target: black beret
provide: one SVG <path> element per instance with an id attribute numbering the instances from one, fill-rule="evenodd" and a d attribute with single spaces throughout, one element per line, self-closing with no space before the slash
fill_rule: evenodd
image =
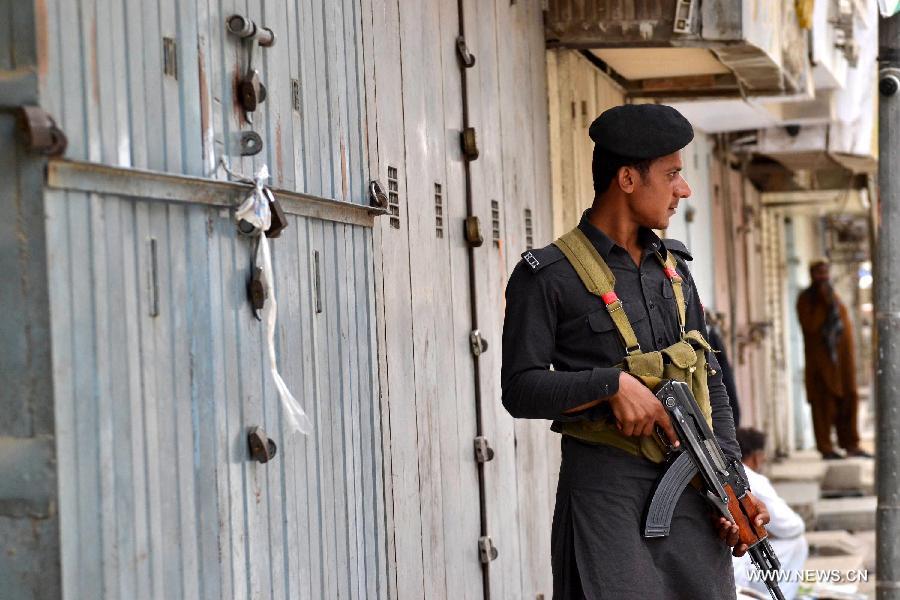
<path id="1" fill-rule="evenodd" d="M 611 108 L 603 112 L 590 126 L 589 134 L 597 149 L 624 157 L 641 160 L 651 159 L 670 154 L 687 146 L 694 137 L 694 131 L 689 121 L 673 107 L 656 104 L 628 104 Z"/>

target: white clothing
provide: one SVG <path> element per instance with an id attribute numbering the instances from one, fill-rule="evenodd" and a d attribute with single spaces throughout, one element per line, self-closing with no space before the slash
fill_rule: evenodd
<path id="1" fill-rule="evenodd" d="M 764 503 L 770 515 L 770 521 L 766 527 L 769 534 L 769 540 L 780 562 L 785 577 L 779 585 L 786 599 L 792 600 L 796 595 L 800 582 L 799 575 L 808 556 L 808 544 L 804 536 L 805 525 L 801 517 L 779 496 L 767 477 L 755 472 L 749 467 L 744 465 L 751 491 L 755 497 Z M 760 591 L 767 592 L 766 584 L 761 581 L 751 579 L 751 574 L 755 570 L 748 553 L 739 558 L 733 557 L 733 566 L 736 585 Z"/>

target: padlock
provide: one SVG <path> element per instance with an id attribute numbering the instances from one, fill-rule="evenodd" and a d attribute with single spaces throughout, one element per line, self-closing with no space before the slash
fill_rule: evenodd
<path id="1" fill-rule="evenodd" d="M 276 238 L 280 237 L 282 231 L 288 227 L 288 222 L 283 209 L 274 194 L 267 188 L 263 188 L 269 202 L 271 217 L 270 227 L 265 233 L 268 238 Z"/>
<path id="2" fill-rule="evenodd" d="M 239 94 L 240 102 L 245 111 L 251 113 L 256 111 L 259 104 L 265 101 L 266 97 L 266 88 L 260 81 L 259 73 L 257 69 L 253 69 L 241 79 L 239 86 Z"/>
<path id="3" fill-rule="evenodd" d="M 253 265 L 251 278 L 248 284 L 247 291 L 249 300 L 256 319 L 261 321 L 261 312 L 264 308 L 267 297 L 267 288 L 266 275 L 261 267 Z"/>
<path id="4" fill-rule="evenodd" d="M 260 463 L 265 463 L 271 460 L 277 454 L 277 446 L 274 441 L 268 438 L 264 430 L 258 426 L 253 426 L 248 435 L 248 444 L 251 458 Z"/>

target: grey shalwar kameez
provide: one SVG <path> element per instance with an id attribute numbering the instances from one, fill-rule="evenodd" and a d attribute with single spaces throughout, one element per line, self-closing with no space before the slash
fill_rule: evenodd
<path id="1" fill-rule="evenodd" d="M 563 435 L 561 465 L 552 532 L 552 564 L 555 599 L 564 600 L 586 598 L 592 600 L 722 600 L 736 597 L 729 548 L 717 535 L 707 503 L 695 488 L 688 486 L 676 508 L 669 537 L 646 540 L 641 534 L 643 513 L 662 466 L 610 446 L 594 445 Z M 563 421 L 600 418 L 610 408 L 605 403 L 576 416 L 565 416 L 564 411 L 617 393 L 619 368 L 626 350 L 602 301 L 589 293 L 560 250 L 552 245 L 525 253 L 511 276 L 506 293 L 506 317 L 504 323 L 502 381 L 504 407 L 515 417 L 553 419 L 555 431 Z M 661 241 L 651 230 L 642 229 L 639 236 L 644 249 L 640 265 L 635 265 L 629 254 L 588 221 L 586 211 L 579 225 L 616 277 L 615 288 L 643 351 L 663 349 L 681 339 L 673 288 L 654 252 L 675 253 L 687 303 L 687 329 L 706 330 L 701 304 L 685 261 L 691 258 L 684 246 L 672 240 Z M 709 364 L 717 373 L 708 379 L 714 430 L 725 453 L 740 459 L 732 415 L 715 356 L 709 355 Z"/>

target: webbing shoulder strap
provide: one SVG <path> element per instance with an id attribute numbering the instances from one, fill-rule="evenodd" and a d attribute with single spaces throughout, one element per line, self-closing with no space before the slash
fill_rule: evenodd
<path id="1" fill-rule="evenodd" d="M 676 269 L 676 263 L 671 251 L 665 260 L 658 251 L 656 255 L 662 266 L 673 287 L 677 308 L 681 337 L 683 338 L 685 334 L 686 314 L 686 306 L 683 289 L 683 281 Z"/>
<path id="2" fill-rule="evenodd" d="M 608 266 L 592 244 L 580 229 L 576 227 L 553 242 L 563 253 L 572 265 L 589 292 L 601 298 L 605 305 L 624 343 L 628 355 L 637 354 L 641 352 L 636 336 L 619 299 L 614 290 L 615 278 Z"/>

